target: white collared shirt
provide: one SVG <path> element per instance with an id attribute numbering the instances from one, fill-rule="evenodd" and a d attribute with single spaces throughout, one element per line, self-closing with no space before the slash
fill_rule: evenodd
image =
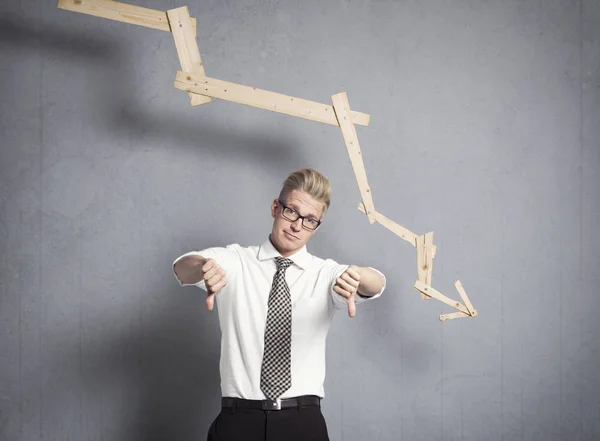
<path id="1" fill-rule="evenodd" d="M 266 399 L 260 388 L 260 378 L 269 295 L 276 268 L 275 257 L 281 256 L 268 238 L 261 246 L 242 247 L 237 244 L 186 253 L 175 260 L 174 264 L 184 256 L 196 254 L 213 259 L 224 269 L 228 283 L 215 297 L 221 331 L 221 348 L 220 371 L 222 396 L 252 399 Z M 335 312 L 339 309 L 347 309 L 347 300 L 332 290 L 336 280 L 348 267 L 329 259 L 324 260 L 312 255 L 304 247 L 289 258 L 295 263 L 286 270 L 286 281 L 290 289 L 292 304 L 292 323 L 291 366 L 292 386 L 280 398 L 308 395 L 324 396 L 326 338 Z M 379 297 L 385 288 L 381 292 L 371 298 L 356 296 L 356 304 Z M 205 285 L 202 281 L 194 285 L 206 290 Z M 182 282 L 178 279 L 181 286 L 189 286 Z"/>

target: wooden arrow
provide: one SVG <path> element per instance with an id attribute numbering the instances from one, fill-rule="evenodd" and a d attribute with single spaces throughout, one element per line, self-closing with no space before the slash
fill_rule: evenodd
<path id="1" fill-rule="evenodd" d="M 459 311 L 440 315 L 441 321 L 465 317 L 476 317 L 477 313 L 470 301 L 460 281 L 454 283 L 464 305 L 443 295 L 432 287 L 433 259 L 436 253 L 436 247 L 433 243 L 433 232 L 417 235 L 376 211 L 373 204 L 372 193 L 369 188 L 355 125 L 369 126 L 370 115 L 351 110 L 345 92 L 332 96 L 333 106 L 207 77 L 205 73 L 196 39 L 196 20 L 190 17 L 187 6 L 163 12 L 109 0 L 58 0 L 58 8 L 165 31 L 172 32 L 182 70 L 177 72 L 175 80 L 175 88 L 189 92 L 191 102 L 194 106 L 210 102 L 212 98 L 217 98 L 316 121 L 340 127 L 351 161 L 363 201 L 357 209 L 367 215 L 371 224 L 377 222 L 417 248 L 417 280 L 414 287 L 421 292 L 424 299 L 435 298 Z"/>

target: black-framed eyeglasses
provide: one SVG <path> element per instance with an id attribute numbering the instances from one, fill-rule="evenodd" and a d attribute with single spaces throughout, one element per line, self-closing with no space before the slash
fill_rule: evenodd
<path id="1" fill-rule="evenodd" d="M 302 219 L 302 223 L 303 227 L 309 230 L 315 230 L 321 225 L 322 221 L 309 217 L 303 216 L 298 213 L 292 208 L 288 207 L 279 200 L 278 199 L 278 203 L 282 206 L 282 216 L 289 221 L 294 222 L 298 220 L 299 218 Z"/>

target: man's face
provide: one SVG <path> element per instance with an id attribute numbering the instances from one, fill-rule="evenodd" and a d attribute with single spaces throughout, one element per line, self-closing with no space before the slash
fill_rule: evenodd
<path id="1" fill-rule="evenodd" d="M 274 220 L 270 238 L 272 243 L 282 256 L 286 257 L 301 249 L 315 232 L 304 227 L 300 218 L 293 222 L 287 219 L 283 215 L 283 209 L 282 203 L 286 206 L 302 216 L 311 218 L 315 220 L 321 220 L 321 216 L 324 208 L 322 203 L 314 199 L 306 193 L 298 190 L 292 190 L 280 204 L 278 198 L 273 201 L 271 209 Z"/>

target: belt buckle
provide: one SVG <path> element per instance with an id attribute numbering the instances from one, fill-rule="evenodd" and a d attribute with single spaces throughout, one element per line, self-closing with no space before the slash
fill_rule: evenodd
<path id="1" fill-rule="evenodd" d="M 268 399 L 263 401 L 263 410 L 281 410 L 281 400 L 282 399 L 278 398 L 275 400 Z"/>

